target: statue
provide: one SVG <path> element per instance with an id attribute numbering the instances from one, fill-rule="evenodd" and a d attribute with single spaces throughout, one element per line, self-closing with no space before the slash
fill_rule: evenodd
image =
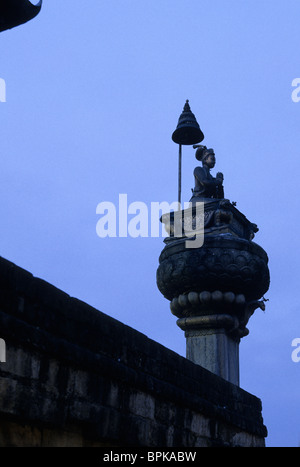
<path id="1" fill-rule="evenodd" d="M 258 229 L 257 225 L 249 221 L 244 214 L 235 207 L 236 203 L 224 198 L 223 174 L 218 172 L 214 178 L 210 172 L 215 166 L 216 161 L 214 150 L 200 144 L 204 140 L 203 133 L 194 135 L 195 119 L 187 107 L 184 118 L 180 117 L 179 123 L 171 138 L 179 145 L 179 170 L 181 166 L 181 144 L 194 145 L 196 159 L 203 165 L 194 169 L 195 184 L 188 207 L 179 208 L 176 217 L 174 211 L 160 216 L 168 235 L 164 240 L 165 245 L 160 255 L 156 278 L 158 289 L 170 303 L 171 312 L 177 317 L 177 324 L 185 333 L 186 341 L 186 358 L 216 374 L 238 386 L 239 382 L 239 341 L 250 332 L 246 326 L 250 317 L 257 308 L 265 309 L 264 294 L 268 291 L 270 280 L 267 254 L 258 244 L 252 241 Z"/>
<path id="2" fill-rule="evenodd" d="M 215 178 L 210 174 L 210 170 L 214 167 L 216 162 L 214 150 L 205 146 L 201 145 L 193 145 L 194 149 L 198 148 L 195 154 L 196 159 L 202 162 L 202 167 L 196 167 L 194 170 L 195 186 L 192 190 L 193 195 L 189 202 L 197 201 L 197 199 L 201 200 L 209 198 L 218 199 L 224 199 L 223 179 L 224 180 L 223 174 L 220 172 L 217 173 Z"/>

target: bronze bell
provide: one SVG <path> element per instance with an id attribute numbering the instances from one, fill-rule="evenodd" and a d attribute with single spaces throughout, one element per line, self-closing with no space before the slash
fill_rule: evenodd
<path id="1" fill-rule="evenodd" d="M 190 145 L 195 144 L 200 142 L 204 139 L 204 135 L 201 130 L 198 124 L 194 115 L 191 111 L 188 100 L 187 99 L 184 108 L 179 118 L 178 123 L 176 130 L 172 133 L 172 140 L 176 143 L 182 145 Z"/>
<path id="2" fill-rule="evenodd" d="M 20 25 L 32 19 L 40 12 L 42 5 L 42 0 L 39 1 L 37 5 L 32 4 L 29 0 L 0 0 L 0 32 Z"/>

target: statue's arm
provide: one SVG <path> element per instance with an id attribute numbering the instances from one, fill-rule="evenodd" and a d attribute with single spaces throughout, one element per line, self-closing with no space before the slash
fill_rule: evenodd
<path id="1" fill-rule="evenodd" d="M 207 187 L 216 186 L 222 185 L 222 181 L 224 181 L 220 178 L 207 178 L 205 171 L 202 167 L 196 167 L 194 170 L 194 175 L 197 180 L 202 184 Z"/>

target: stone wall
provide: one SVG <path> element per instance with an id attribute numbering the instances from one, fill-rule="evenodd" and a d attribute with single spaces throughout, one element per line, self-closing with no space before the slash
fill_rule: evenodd
<path id="1" fill-rule="evenodd" d="M 0 257 L 0 337 L 6 342 L 6 363 L 0 363 L 0 446 L 113 446 L 181 447 L 212 446 L 263 446 L 267 432 L 261 416 L 261 400 L 173 352 L 142 334 L 65 293 L 4 259 Z"/>

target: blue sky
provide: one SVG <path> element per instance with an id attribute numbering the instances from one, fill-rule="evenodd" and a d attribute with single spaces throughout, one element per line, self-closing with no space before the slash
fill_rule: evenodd
<path id="1" fill-rule="evenodd" d="M 170 139 L 187 98 L 205 136 L 204 144 L 215 149 L 217 162 L 215 170 L 224 172 L 225 197 L 237 203 L 237 208 L 260 228 L 254 240 L 268 252 L 271 281 L 266 311 L 257 310 L 249 323 L 250 334 L 242 340 L 240 347 L 241 387 L 262 399 L 264 421 L 268 429 L 267 446 L 298 446 L 300 439 L 298 395 L 300 364 L 292 361 L 292 340 L 300 336 L 299 307 L 299 190 L 300 104 L 292 100 L 292 81 L 300 76 L 299 29 L 300 4 L 297 0 L 264 0 L 191 0 L 184 2 L 177 0 L 117 0 L 89 2 L 74 0 L 44 0 L 42 11 L 32 22 L 1 34 L 1 58 L 0 77 L 6 81 L 6 102 L 0 102 L 2 147 L 0 177 L 1 255 L 74 296 L 136 329 L 181 355 L 185 355 L 185 338 L 169 308 L 169 303 L 156 288 L 156 271 L 160 252 L 164 246 L 162 238 L 99 238 L 96 233 L 97 216 L 96 207 L 100 202 L 109 201 L 118 205 L 119 194 L 127 194 L 128 203 L 142 201 L 150 207 L 151 202 L 176 201 L 178 146 Z M 183 147 L 182 200 L 188 202 L 193 184 L 193 169 L 197 164 L 192 147 Z"/>

